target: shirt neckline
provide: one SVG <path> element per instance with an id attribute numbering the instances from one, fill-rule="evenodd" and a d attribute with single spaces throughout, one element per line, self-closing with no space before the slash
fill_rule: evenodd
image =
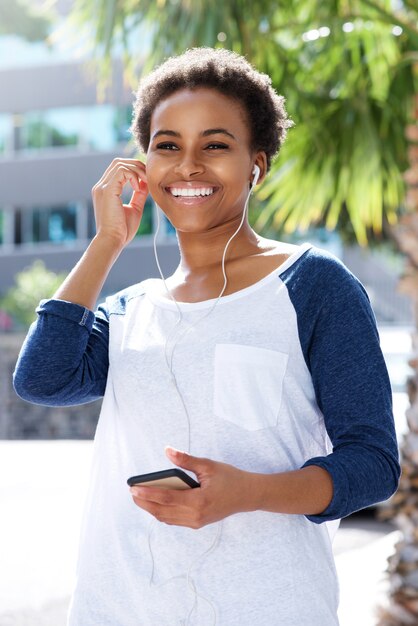
<path id="1" fill-rule="evenodd" d="M 312 248 L 312 244 L 306 242 L 299 246 L 297 250 L 290 255 L 286 261 L 282 263 L 268 274 L 251 285 L 220 298 L 216 307 L 246 296 L 260 288 L 273 279 L 281 274 L 297 261 L 306 251 Z M 147 295 L 153 303 L 164 308 L 172 310 L 177 310 L 176 303 L 167 296 L 162 279 L 151 279 L 151 288 L 147 291 Z M 211 299 L 189 303 L 189 302 L 176 301 L 180 310 L 185 311 L 204 309 L 214 305 L 218 298 Z"/>

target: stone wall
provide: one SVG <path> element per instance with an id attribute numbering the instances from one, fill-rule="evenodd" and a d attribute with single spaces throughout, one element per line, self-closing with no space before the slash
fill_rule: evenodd
<path id="1" fill-rule="evenodd" d="M 48 407 L 30 404 L 20 399 L 14 391 L 12 384 L 12 375 L 20 348 L 24 339 L 24 335 L 13 333 L 0 333 L 0 439 L 91 439 L 94 435 L 101 404 L 101 401 L 74 407 Z"/>

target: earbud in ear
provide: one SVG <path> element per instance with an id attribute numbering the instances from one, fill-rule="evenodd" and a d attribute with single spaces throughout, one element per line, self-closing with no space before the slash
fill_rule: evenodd
<path id="1" fill-rule="evenodd" d="M 252 173 L 254 176 L 252 183 L 252 187 L 254 187 L 256 184 L 260 175 L 260 169 L 258 165 L 254 165 L 252 172 Z"/>

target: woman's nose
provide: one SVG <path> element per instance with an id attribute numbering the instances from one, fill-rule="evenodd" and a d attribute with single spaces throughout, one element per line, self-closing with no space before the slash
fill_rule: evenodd
<path id="1" fill-rule="evenodd" d="M 196 157 L 190 155 L 179 160 L 175 167 L 175 172 L 182 177 L 183 181 L 184 180 L 195 177 L 202 174 L 205 170 L 203 163 L 199 161 Z"/>

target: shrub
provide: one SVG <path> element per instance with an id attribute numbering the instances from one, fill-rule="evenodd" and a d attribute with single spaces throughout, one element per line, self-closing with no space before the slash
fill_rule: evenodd
<path id="1" fill-rule="evenodd" d="M 36 317 L 35 310 L 40 300 L 51 297 L 65 278 L 66 274 L 59 274 L 47 269 L 44 263 L 39 260 L 35 260 L 31 266 L 16 274 L 15 279 L 16 285 L 9 289 L 6 293 L 4 297 L 0 299 L 0 309 L 9 314 L 21 326 L 28 328 Z"/>

